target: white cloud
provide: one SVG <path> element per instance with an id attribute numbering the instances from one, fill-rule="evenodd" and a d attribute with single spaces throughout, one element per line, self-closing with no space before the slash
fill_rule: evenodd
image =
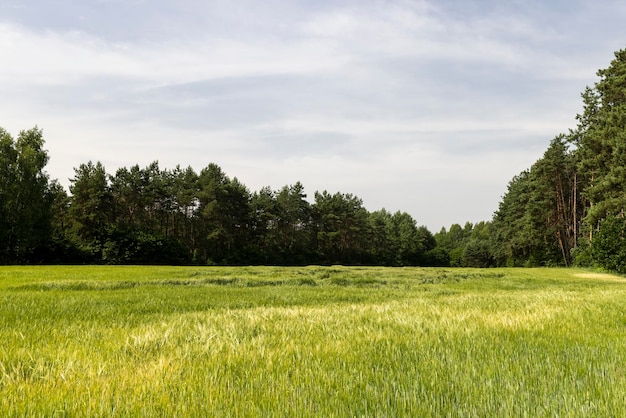
<path id="1" fill-rule="evenodd" d="M 27 17 L 0 20 L 0 95 L 11 99 L 0 101 L 0 125 L 14 132 L 37 124 L 43 128 L 51 156 L 50 173 L 62 180 L 72 175 L 72 168 L 89 160 L 102 160 L 109 169 L 159 160 L 163 168 L 190 164 L 198 169 L 213 161 L 254 189 L 266 185 L 276 188 L 301 180 L 310 196 L 317 189 L 356 193 L 372 209 L 407 210 L 434 231 L 449 223 L 490 218 L 511 177 L 534 162 L 553 136 L 574 126 L 574 115 L 581 109 L 579 94 L 593 80 L 596 69 L 606 66 L 626 33 L 622 23 L 625 11 L 603 1 L 604 14 L 584 4 L 558 8 L 538 2 L 512 4 L 480 2 L 389 1 L 337 2 L 205 2 L 192 0 L 177 2 L 103 2 L 97 8 L 84 2 L 76 8 L 82 19 L 48 17 L 49 26 L 29 25 Z M 123 11 L 123 22 L 113 21 Z M 594 42 L 596 31 L 604 34 Z"/>
<path id="2" fill-rule="evenodd" d="M 175 41 L 167 43 L 112 43 L 81 32 L 68 32 L 60 33 L 50 32 L 38 33 L 16 25 L 0 24 L 0 52 L 5 59 L 5 64 L 0 74 L 0 80 L 6 82 L 36 84 L 70 84 L 92 77 L 114 77 L 135 79 L 139 85 L 155 86 L 229 77 L 240 77 L 264 74 L 309 74 L 336 68 L 344 63 L 342 59 L 333 55 L 333 50 L 322 42 L 299 41 L 294 43 L 277 43 L 251 40 L 244 42 L 226 39 L 214 39 L 182 44 Z"/>

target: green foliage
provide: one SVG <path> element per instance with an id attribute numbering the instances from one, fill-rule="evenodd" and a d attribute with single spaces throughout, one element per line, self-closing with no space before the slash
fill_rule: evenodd
<path id="1" fill-rule="evenodd" d="M 338 263 L 349 264 L 361 264 L 366 247 L 367 211 L 362 205 L 362 200 L 351 194 L 343 194 L 338 192 L 332 195 L 326 191 L 315 193 L 315 201 L 312 207 L 314 228 L 316 235 L 318 257 L 332 264 Z"/>
<path id="2" fill-rule="evenodd" d="M 609 217 L 603 221 L 600 230 L 595 235 L 590 248 L 590 253 L 595 263 L 610 271 L 626 274 L 626 240 L 625 236 L 626 230 L 626 220 L 622 217 Z"/>
<path id="3" fill-rule="evenodd" d="M 620 249 L 606 241 L 606 237 L 615 234 L 615 216 L 622 216 L 626 207 L 626 172 L 624 168 L 626 159 L 626 49 L 615 52 L 615 57 L 608 68 L 598 71 L 599 81 L 591 88 L 587 88 L 583 94 L 584 112 L 578 116 L 579 126 L 572 141 L 576 148 L 577 161 L 582 185 L 581 197 L 585 202 L 585 212 L 581 222 L 585 229 L 580 238 L 584 239 L 583 246 L 590 250 L 577 252 L 586 264 L 589 257 L 594 264 L 613 266 L 608 268 L 621 268 L 618 261 Z M 609 222 L 606 228 L 602 228 L 603 222 Z M 598 245 L 593 241 L 600 239 Z"/>
<path id="4" fill-rule="evenodd" d="M 236 179 L 231 179 L 223 173 L 220 167 L 215 164 L 210 164 L 199 173 L 198 180 L 197 208 L 195 219 L 198 248 L 203 263 L 234 264 L 242 263 L 245 259 L 245 247 L 249 240 L 249 227 L 251 223 L 250 200 L 250 194 L 246 187 Z"/>
<path id="5" fill-rule="evenodd" d="M 449 266 L 447 250 L 433 251 L 437 245 L 435 238 L 425 226 L 419 226 L 409 213 L 398 211 L 392 214 L 384 209 L 368 214 L 369 235 L 369 264 L 396 266 L 409 266 L 413 265 L 430 266 Z"/>
<path id="6" fill-rule="evenodd" d="M 129 230 L 121 231 L 113 229 L 107 232 L 102 251 L 102 262 L 109 264 L 172 265 L 185 265 L 191 262 L 187 249 L 177 240 L 173 238 L 155 235 L 137 230 Z"/>
<path id="7" fill-rule="evenodd" d="M 75 169 L 75 177 L 71 180 L 70 191 L 72 195 L 69 211 L 72 232 L 83 251 L 95 260 L 101 259 L 107 229 L 112 216 L 113 203 L 112 196 L 104 166 L 99 161 L 94 165 L 91 161 L 86 164 L 81 164 L 79 168 Z"/>
<path id="8" fill-rule="evenodd" d="M 255 243 L 256 251 L 253 256 L 258 263 L 276 265 L 305 264 L 313 259 L 314 234 L 312 220 L 312 208 L 306 198 L 302 184 L 298 182 L 294 185 L 284 186 L 281 190 L 274 192 L 267 186 L 252 196 L 251 203 L 253 217 L 252 232 Z"/>
<path id="9" fill-rule="evenodd" d="M 468 221 L 463 228 L 458 224 L 453 224 L 448 231 L 444 228 L 434 236 L 437 247 L 432 249 L 431 252 L 439 253 L 448 258 L 450 266 L 457 267 L 489 267 L 495 265 L 495 252 L 493 248 L 494 236 L 494 229 L 491 222 L 480 222 L 474 225 Z M 441 265 L 438 261 L 437 264 L 429 264 L 434 266 Z"/>
<path id="10" fill-rule="evenodd" d="M 626 206 L 626 49 L 615 52 L 615 58 L 608 68 L 598 71 L 599 81 L 592 87 L 587 87 L 582 95 L 584 108 L 583 113 L 577 116 L 579 126 L 565 135 L 560 135 L 553 139 L 544 155 L 529 169 L 513 179 L 494 217 L 497 245 L 500 249 L 496 257 L 498 264 L 517 265 L 538 265 L 569 264 L 590 265 L 596 264 L 618 266 L 608 259 L 620 258 L 618 249 L 604 242 L 606 233 L 602 233 L 602 224 L 616 216 L 623 216 Z M 593 245 L 599 233 L 601 243 Z M 612 223 L 606 228 L 613 229 Z M 603 250 L 592 250 L 599 247 Z"/>
<path id="11" fill-rule="evenodd" d="M 47 152 L 44 148 L 43 131 L 36 127 L 29 130 L 21 131 L 15 141 L 5 130 L 0 129 L 0 263 L 21 263 L 42 261 L 38 259 L 38 250 L 48 245 L 52 235 L 52 207 L 55 196 L 55 187 L 49 183 L 48 177 L 44 170 L 48 160 Z"/>
<path id="12" fill-rule="evenodd" d="M 574 156 L 568 149 L 564 137 L 560 136 L 553 139 L 547 151 L 531 168 L 513 179 L 494 217 L 494 223 L 501 252 L 497 256 L 499 263 L 511 263 L 515 265 L 571 265 L 571 252 L 576 244 L 577 226 L 580 220 L 576 215 L 582 213 L 575 188 L 576 177 Z"/>
<path id="13" fill-rule="evenodd" d="M 447 267 L 451 265 L 451 258 L 450 253 L 446 250 L 442 248 L 437 247 L 428 251 L 423 255 L 421 264 L 424 266 L 441 267 Z"/>
<path id="14" fill-rule="evenodd" d="M 465 246 L 462 256 L 462 262 L 463 266 L 470 267 L 484 268 L 493 265 L 493 260 L 490 248 L 488 243 L 482 240 L 472 239 Z"/>
<path id="15" fill-rule="evenodd" d="M 459 224 L 452 224 L 447 232 L 444 226 L 434 237 L 437 243 L 438 248 L 441 248 L 448 252 L 450 259 L 450 266 L 455 267 L 459 267 L 463 265 L 461 259 L 465 243 L 469 237 L 469 233 L 462 228 Z"/>
<path id="16" fill-rule="evenodd" d="M 576 144 L 579 150 L 579 164 L 585 174 L 585 186 L 583 193 L 590 203 L 586 221 L 589 226 L 597 226 L 606 215 L 618 215 L 626 206 L 626 171 L 624 167 L 626 163 L 626 50 L 615 52 L 615 58 L 607 69 L 598 71 L 599 80 L 592 89 L 588 89 L 583 96 L 586 110 L 579 117 L 580 124 L 579 133 L 576 138 Z"/>
<path id="17" fill-rule="evenodd" d="M 370 214 L 363 206 L 362 200 L 352 194 L 317 192 L 313 205 L 307 201 L 303 186 L 299 182 L 276 191 L 266 188 L 253 194 L 236 178 L 230 179 L 217 164 L 210 164 L 197 174 L 191 167 L 162 170 L 156 161 L 143 168 L 137 166 L 119 168 L 114 175 L 108 175 L 102 163 L 91 161 L 76 168 L 67 194 L 57 181 L 49 181 L 43 169 L 48 159 L 43 147 L 42 131 L 36 129 L 21 132 L 17 142 L 2 129 L 0 135 L 0 263 L 26 262 L 132 264 L 204 264 L 215 265 L 274 264 L 281 265 L 326 264 L 447 265 L 447 251 L 435 251 L 436 241 L 432 234 L 405 212 L 388 213 L 384 210 Z"/>

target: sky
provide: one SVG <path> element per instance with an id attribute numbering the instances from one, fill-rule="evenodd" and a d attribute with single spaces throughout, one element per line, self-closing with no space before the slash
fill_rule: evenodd
<path id="1" fill-rule="evenodd" d="M 311 202 L 316 191 L 350 193 L 359 197 L 368 210 L 406 211 L 433 233 L 453 223 L 490 221 L 512 177 L 531 166 L 543 154 L 552 138 L 576 126 L 575 115 L 582 112 L 581 91 L 598 81 L 596 70 L 608 67 L 616 51 L 626 47 L 626 3 L 621 0 L 353 0 L 256 0 L 0 0 L 0 126 L 16 137 L 20 130 L 42 127 L 50 159 L 46 172 L 67 187 L 79 164 L 101 161 L 110 175 L 119 168 L 158 161 L 161 169 L 192 166 L 197 172 L 214 162 L 231 178 L 236 177 L 254 193 L 266 185 L 275 190 L 301 181 Z"/>

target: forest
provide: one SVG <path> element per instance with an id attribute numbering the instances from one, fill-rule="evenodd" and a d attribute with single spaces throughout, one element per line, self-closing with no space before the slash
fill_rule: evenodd
<path id="1" fill-rule="evenodd" d="M 582 92 L 583 112 L 576 117 L 577 126 L 554 137 L 542 157 L 529 168 L 512 178 L 491 220 L 475 224 L 453 225 L 433 234 L 406 212 L 368 211 L 359 197 L 349 193 L 316 191 L 310 201 L 300 181 L 273 191 L 269 186 L 252 192 L 235 177 L 228 177 L 217 164 L 211 163 L 198 172 L 191 167 L 161 168 L 156 161 L 146 167 L 134 165 L 109 174 L 100 162 L 89 161 L 76 168 L 68 190 L 44 171 L 49 158 L 41 128 L 22 130 L 16 138 L 0 127 L 0 264 L 71 264 L 274 265 L 341 264 L 350 265 L 488 267 L 495 266 L 595 266 L 626 274 L 625 212 L 626 204 L 626 50 L 619 50 L 607 69 L 598 70 L 599 81 Z"/>

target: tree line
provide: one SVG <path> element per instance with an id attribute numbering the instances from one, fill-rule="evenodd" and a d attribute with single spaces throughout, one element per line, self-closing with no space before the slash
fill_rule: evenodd
<path id="1" fill-rule="evenodd" d="M 512 179 L 493 219 L 497 257 L 501 263 L 508 265 L 541 265 L 550 264 L 596 266 L 626 274 L 625 210 L 626 206 L 626 50 L 619 50 L 607 69 L 598 70 L 599 80 L 591 87 L 587 87 L 582 94 L 583 110 L 577 117 L 577 127 L 555 137 L 542 157 L 531 167 Z"/>
<path id="2" fill-rule="evenodd" d="M 137 165 L 118 169 L 114 174 L 109 174 L 100 162 L 88 162 L 76 168 L 67 193 L 58 181 L 49 179 L 44 169 L 48 159 L 41 128 L 34 128 L 19 133 L 16 141 L 5 130 L 0 130 L 1 162 L 0 183 L 0 263 L 97 263 L 120 264 L 212 264 L 227 265 L 250 264 L 294 265 L 313 264 L 424 265 L 447 265 L 447 254 L 437 250 L 435 238 L 425 226 L 419 226 L 407 212 L 367 211 L 361 199 L 351 194 L 316 192 L 312 204 L 308 201 L 303 185 L 298 182 L 275 191 L 267 187 L 253 193 L 237 179 L 228 177 L 217 164 L 210 164 L 198 173 L 192 168 L 161 169 L 157 161 L 143 168 Z"/>
<path id="3" fill-rule="evenodd" d="M 161 169 L 156 161 L 143 169 L 137 165 L 108 174 L 101 163 L 88 162 L 77 167 L 67 193 L 57 180 L 50 180 L 44 169 L 49 159 L 39 127 L 20 132 L 16 140 L 0 127 L 0 263 L 249 264 L 297 265 L 308 264 L 356 264 L 402 266 L 524 266 L 569 265 L 596 266 L 626 274 L 626 50 L 619 50 L 608 68 L 598 71 L 599 81 L 582 92 L 583 110 L 574 129 L 553 138 L 541 159 L 511 180 L 491 220 L 462 226 L 457 224 L 433 234 L 404 211 L 391 213 L 383 209 L 369 213 L 356 195 L 340 193 L 315 192 L 311 203 L 299 182 L 274 191 L 269 186 L 253 193 L 236 178 L 229 178 L 217 164 L 210 164 L 198 173 L 191 168 Z"/>
<path id="4" fill-rule="evenodd" d="M 520 173 L 511 180 L 491 222 L 483 226 L 479 237 L 467 238 L 467 233 L 459 227 L 435 235 L 442 246 L 451 241 L 465 244 L 465 249 L 478 256 L 483 265 L 526 266 L 564 265 L 597 266 L 621 273 L 626 273 L 626 69 L 626 50 L 619 50 L 607 69 L 598 70 L 599 81 L 582 92 L 583 112 L 576 116 L 577 126 L 566 133 L 559 134 L 551 141 L 543 156 L 528 169 Z M 456 259 L 452 250 L 452 263 Z"/>

